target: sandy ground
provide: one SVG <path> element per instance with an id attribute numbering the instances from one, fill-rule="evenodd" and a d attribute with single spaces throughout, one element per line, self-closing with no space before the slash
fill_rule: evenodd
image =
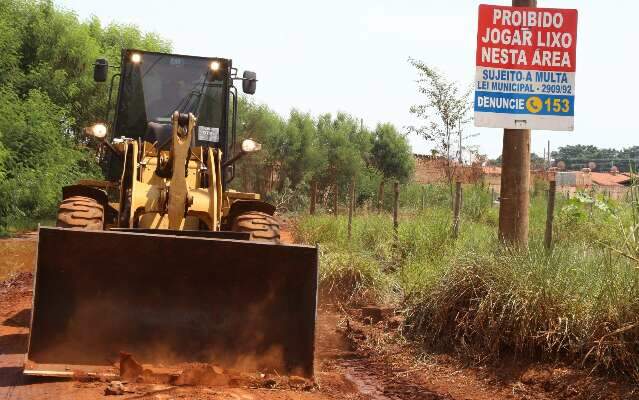
<path id="1" fill-rule="evenodd" d="M 494 367 L 470 367 L 451 355 L 443 354 L 425 356 L 411 345 L 402 341 L 391 321 L 387 320 L 374 325 L 365 324 L 358 310 L 345 310 L 320 299 L 322 305 L 318 313 L 316 342 L 315 385 L 312 389 L 234 387 L 172 387 L 144 384 L 126 384 L 134 392 L 112 398 L 117 399 L 233 399 L 243 400 L 264 399 L 371 399 L 376 400 L 399 399 L 434 400 L 447 399 L 639 399 L 635 386 L 588 375 L 561 365 L 511 363 Z M 105 399 L 106 382 L 85 382 L 63 379 L 26 378 L 21 374 L 26 348 L 31 307 L 33 259 L 37 237 L 33 234 L 0 242 L 0 296 L 0 400 L 15 399 Z M 288 242 L 291 237 L 287 232 L 284 236 Z"/>

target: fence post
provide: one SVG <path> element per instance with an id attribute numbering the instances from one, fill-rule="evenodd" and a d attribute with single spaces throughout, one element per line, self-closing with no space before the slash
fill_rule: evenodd
<path id="1" fill-rule="evenodd" d="M 457 238 L 459 234 L 460 218 L 461 207 L 462 195 L 462 183 L 459 181 L 457 181 L 455 187 L 454 207 L 453 214 L 453 238 Z"/>
<path id="2" fill-rule="evenodd" d="M 547 215 L 544 240 L 544 245 L 546 250 L 550 251 L 552 247 L 553 222 L 554 218 L 554 214 L 556 191 L 556 186 L 555 173 L 552 167 L 549 171 L 549 189 L 548 194 Z"/>
<path id="3" fill-rule="evenodd" d="M 383 209 L 384 189 L 384 180 L 383 177 L 380 183 L 378 194 L 378 199 L 377 210 L 380 214 L 381 213 Z"/>
<path id="4" fill-rule="evenodd" d="M 494 207 L 495 201 L 495 191 L 494 187 L 491 186 L 491 208 Z"/>
<path id="5" fill-rule="evenodd" d="M 355 179 L 353 179 L 350 186 L 349 206 L 348 215 L 348 237 L 349 241 L 351 239 L 352 225 L 352 220 L 355 201 L 354 199 L 355 195 Z"/>
<path id="6" fill-rule="evenodd" d="M 425 206 L 425 194 L 426 188 L 427 187 L 423 186 L 421 188 L 421 210 L 423 213 Z"/>
<path id="7" fill-rule="evenodd" d="M 309 211 L 310 215 L 314 215 L 316 206 L 317 186 L 317 181 L 315 180 L 314 179 L 311 185 L 310 202 L 310 209 Z"/>
<path id="8" fill-rule="evenodd" d="M 333 212 L 335 217 L 339 216 L 338 215 L 338 204 L 339 190 L 337 182 L 335 182 L 334 186 L 335 190 L 334 197 L 334 205 L 333 203 L 334 208 Z"/>
<path id="9" fill-rule="evenodd" d="M 398 220 L 399 198 L 399 182 L 395 180 L 394 185 L 394 195 L 393 216 L 393 226 L 395 239 L 397 239 L 398 227 Z"/>

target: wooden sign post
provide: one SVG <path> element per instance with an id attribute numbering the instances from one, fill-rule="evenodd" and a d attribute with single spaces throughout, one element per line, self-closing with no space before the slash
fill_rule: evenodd
<path id="1" fill-rule="evenodd" d="M 512 6 L 479 5 L 474 109 L 476 126 L 504 129 L 503 141 L 499 223 L 499 238 L 507 245 L 526 247 L 528 243 L 530 167 L 530 143 L 531 129 L 570 131 L 574 129 L 574 117 L 577 23 L 577 9 L 563 9 L 537 8 L 537 0 L 512 0 Z"/>

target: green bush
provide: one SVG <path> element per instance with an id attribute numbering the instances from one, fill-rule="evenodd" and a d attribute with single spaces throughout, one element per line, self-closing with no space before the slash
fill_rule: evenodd
<path id="1" fill-rule="evenodd" d="M 0 229 L 16 225 L 25 225 L 25 221 L 36 223 L 55 214 L 62 186 L 72 183 L 79 178 L 99 176 L 99 171 L 96 163 L 90 159 L 91 154 L 75 144 L 72 138 L 66 134 L 73 120 L 64 109 L 52 103 L 47 95 L 37 90 L 31 90 L 25 99 L 20 99 L 5 88 L 0 97 L 0 109 L 9 112 L 11 117 L 0 121 L 1 140 L 8 152 L 5 162 L 6 172 L 0 183 Z"/>
<path id="2" fill-rule="evenodd" d="M 0 5 L 0 232 L 33 227 L 40 221 L 54 217 L 63 186 L 82 178 L 97 178 L 101 175 L 95 159 L 95 144 L 82 136 L 82 128 L 103 118 L 107 102 L 108 85 L 94 83 L 92 75 L 92 65 L 97 57 L 106 57 L 111 65 L 117 65 L 122 47 L 168 51 L 171 45 L 154 34 L 144 34 L 136 26 L 112 24 L 103 28 L 96 17 L 84 22 L 79 21 L 76 14 L 62 9 L 50 1 L 20 0 L 4 0 Z"/>

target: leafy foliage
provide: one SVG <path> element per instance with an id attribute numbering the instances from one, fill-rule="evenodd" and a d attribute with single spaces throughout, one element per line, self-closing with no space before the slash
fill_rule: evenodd
<path id="1" fill-rule="evenodd" d="M 406 137 L 399 134 L 393 125 L 389 124 L 379 124 L 374 133 L 374 140 L 371 152 L 372 157 L 372 163 L 383 176 L 386 179 L 394 178 L 405 184 L 411 178 L 415 165 Z"/>
<path id="2" fill-rule="evenodd" d="M 106 56 L 112 64 L 117 64 L 121 45 L 151 50 L 169 50 L 171 45 L 154 34 L 144 34 L 136 26 L 114 25 L 102 28 L 97 18 L 81 23 L 73 13 L 59 9 L 50 1 L 0 0 L 0 230 L 24 220 L 35 221 L 50 217 L 55 211 L 62 187 L 84 177 L 98 177 L 100 173 L 96 163 L 94 153 L 81 134 L 81 128 L 104 117 L 107 98 L 105 85 L 96 85 L 92 78 L 92 64 L 96 58 Z"/>
<path id="3" fill-rule="evenodd" d="M 439 153 L 450 159 L 456 144 L 461 142 L 464 126 L 470 122 L 469 114 L 471 109 L 470 100 L 471 90 L 461 90 L 456 81 L 451 81 L 442 73 L 419 60 L 409 58 L 409 63 L 416 68 L 418 75 L 417 84 L 418 92 L 424 96 L 424 103 L 412 106 L 409 111 L 425 121 L 425 125 L 417 127 L 413 126 L 408 127 L 409 132 L 415 133 L 423 137 L 427 140 L 433 141 Z M 457 147 L 457 153 L 461 153 L 462 149 Z"/>
<path id="4" fill-rule="evenodd" d="M 409 63 L 416 68 L 418 75 L 416 82 L 419 93 L 424 96 L 424 103 L 412 106 L 409 111 L 420 119 L 424 120 L 424 126 L 409 126 L 407 131 L 417 134 L 434 143 L 437 151 L 446 160 L 445 171 L 452 197 L 453 183 L 456 165 L 452 162 L 455 157 L 455 149 L 460 165 L 462 161 L 463 141 L 470 136 L 464 136 L 464 128 L 471 120 L 470 114 L 471 108 L 470 98 L 472 89 L 463 90 L 459 88 L 457 82 L 449 80 L 445 75 L 420 60 L 409 58 Z"/>
<path id="5" fill-rule="evenodd" d="M 319 185 L 319 201 L 328 207 L 332 200 L 336 186 L 342 197 L 348 193 L 348 186 L 355 180 L 357 187 L 359 206 L 376 195 L 376 188 L 384 177 L 398 179 L 405 183 L 412 175 L 414 166 L 411 149 L 405 137 L 391 124 L 380 124 L 373 133 L 361 121 L 347 113 L 323 114 L 314 119 L 310 114 L 293 109 L 286 121 L 265 105 L 258 105 L 244 97 L 239 101 L 238 114 L 238 139 L 252 138 L 264 144 L 262 151 L 243 158 L 237 165 L 237 180 L 232 184 L 238 189 L 258 192 L 284 209 L 291 211 L 305 206 L 308 193 L 313 182 Z"/>

